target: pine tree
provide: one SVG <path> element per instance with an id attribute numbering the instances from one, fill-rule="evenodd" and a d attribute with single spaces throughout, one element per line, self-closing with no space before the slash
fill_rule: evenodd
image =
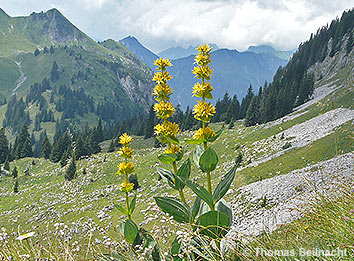
<path id="1" fill-rule="evenodd" d="M 252 126 L 259 122 L 257 122 L 258 109 L 257 96 L 254 96 L 252 99 L 247 111 L 245 119 L 245 125 L 248 126 Z"/>
<path id="2" fill-rule="evenodd" d="M 236 164 L 241 164 L 243 159 L 243 155 L 242 155 L 241 151 L 240 151 L 236 159 Z"/>
<path id="3" fill-rule="evenodd" d="M 4 169 L 8 171 L 10 171 L 9 160 L 9 156 L 7 156 L 4 164 Z"/>
<path id="4" fill-rule="evenodd" d="M 18 173 L 17 168 L 15 165 L 14 169 L 13 169 L 11 174 L 14 179 L 18 177 Z"/>
<path id="5" fill-rule="evenodd" d="M 13 147 L 14 155 L 15 159 L 18 159 L 26 157 L 32 157 L 33 155 L 31 144 L 31 137 L 28 131 L 28 126 L 26 125 L 25 124 L 22 128 L 20 133 L 18 137 L 16 138 L 14 148 Z"/>
<path id="6" fill-rule="evenodd" d="M 79 135 L 76 141 L 76 150 L 75 159 L 78 160 L 79 158 L 88 154 L 85 142 L 84 141 L 84 140 L 81 135 Z"/>
<path id="7" fill-rule="evenodd" d="M 58 66 L 55 60 L 52 67 L 52 68 L 50 72 L 50 79 L 53 83 L 54 82 L 59 79 L 59 75 Z"/>
<path id="8" fill-rule="evenodd" d="M 229 129 L 232 129 L 234 126 L 234 119 L 232 118 L 229 125 Z"/>
<path id="9" fill-rule="evenodd" d="M 9 151 L 10 153 L 9 148 L 8 140 L 5 133 L 5 129 L 3 128 L 1 128 L 0 131 L 0 164 L 4 163 L 8 157 Z"/>
<path id="10" fill-rule="evenodd" d="M 67 164 L 67 160 L 69 155 L 68 156 L 68 151 L 66 150 L 62 155 L 60 162 L 61 167 L 63 167 Z"/>
<path id="11" fill-rule="evenodd" d="M 102 142 L 104 140 L 103 129 L 102 125 L 102 121 L 100 118 L 96 129 L 97 134 L 96 132 L 98 142 Z"/>
<path id="12" fill-rule="evenodd" d="M 65 179 L 70 181 L 74 179 L 75 177 L 76 169 L 76 165 L 75 160 L 76 159 L 72 158 L 68 167 L 65 173 Z"/>
<path id="13" fill-rule="evenodd" d="M 14 193 L 18 193 L 19 190 L 18 189 L 19 183 L 18 185 L 18 181 L 17 178 L 14 184 L 14 188 L 13 191 Z"/>
<path id="14" fill-rule="evenodd" d="M 52 150 L 51 145 L 48 138 L 46 134 L 45 135 L 43 139 L 42 145 L 41 146 L 40 157 L 47 159 L 49 159 L 51 151 Z"/>
<path id="15" fill-rule="evenodd" d="M 144 139 L 146 139 L 152 137 L 154 134 L 155 117 L 155 113 L 154 110 L 153 105 L 151 105 L 149 113 L 149 116 L 146 124 L 145 131 Z"/>

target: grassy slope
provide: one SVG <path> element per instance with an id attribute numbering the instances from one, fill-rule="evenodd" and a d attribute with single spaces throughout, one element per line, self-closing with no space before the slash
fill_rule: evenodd
<path id="1" fill-rule="evenodd" d="M 64 169 L 58 165 L 42 159 L 36 159 L 36 165 L 31 165 L 32 159 L 22 159 L 11 164 L 11 168 L 16 165 L 20 170 L 20 176 L 19 181 L 21 194 L 13 195 L 12 190 L 14 180 L 10 177 L 1 178 L 0 189 L 2 197 L 0 209 L 0 224 L 11 230 L 17 230 L 19 223 L 21 226 L 20 231 L 28 231 L 33 230 L 33 226 L 39 226 L 39 231 L 44 231 L 47 225 L 52 227 L 54 222 L 62 222 L 69 224 L 76 222 L 81 218 L 87 222 L 91 217 L 98 227 L 108 228 L 102 235 L 96 231 L 94 237 L 102 238 L 103 234 L 118 239 L 119 235 L 114 231 L 110 223 L 118 225 L 122 217 L 118 211 L 105 211 L 111 218 L 100 220 L 97 216 L 99 211 L 113 203 L 122 204 L 124 199 L 117 187 L 123 178 L 116 175 L 116 166 L 121 160 L 116 153 L 101 153 L 90 159 L 83 159 L 78 162 L 78 178 L 72 182 L 65 182 L 63 177 Z M 332 157 L 339 153 L 343 153 L 353 150 L 352 140 L 347 137 L 353 136 L 352 127 L 352 121 L 337 129 L 335 133 L 318 140 L 306 147 L 291 150 L 287 153 L 271 161 L 237 172 L 237 176 L 232 187 L 236 188 L 255 181 L 261 176 L 266 178 L 285 173 Z M 291 121 L 266 129 L 262 126 L 245 128 L 238 122 L 233 130 L 225 130 L 219 140 L 212 145 L 218 153 L 220 161 L 218 168 L 213 174 L 214 185 L 231 166 L 238 152 L 238 144 L 249 146 L 255 141 L 271 137 L 290 127 L 314 117 L 319 114 L 340 106 L 353 108 L 354 91 L 349 85 L 326 97 L 333 103 L 321 103 L 310 106 L 303 115 Z M 141 213 L 153 200 L 152 196 L 159 195 L 167 192 L 173 194 L 166 184 L 157 181 L 156 166 L 168 167 L 158 162 L 157 156 L 162 150 L 151 148 L 138 136 L 133 146 L 136 150 L 134 161 L 142 190 L 139 196 L 134 217 L 138 224 L 148 218 L 161 220 L 151 211 Z M 202 183 L 203 179 L 201 174 L 195 172 L 191 175 Z M 184 144 L 188 157 L 194 146 Z M 29 166 L 31 177 L 24 177 L 22 173 Z M 149 222 L 144 228 L 151 230 L 156 222 Z M 79 241 L 85 240 L 85 235 L 73 235 Z M 192 194 L 188 189 L 186 195 L 190 200 Z M 215 124 L 213 128 L 218 129 L 221 124 Z M 166 241 L 172 233 L 166 233 Z M 81 174 L 85 167 L 87 175 Z M 184 138 L 192 133 L 183 133 Z M 31 219 L 40 218 L 38 222 Z"/>

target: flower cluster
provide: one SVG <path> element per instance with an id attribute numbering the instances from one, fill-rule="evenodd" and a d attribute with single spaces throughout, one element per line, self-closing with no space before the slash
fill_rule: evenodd
<path id="1" fill-rule="evenodd" d="M 208 99 L 214 99 L 211 93 L 213 89 L 209 81 L 212 75 L 211 63 L 210 56 L 211 48 L 208 44 L 197 46 L 197 50 L 200 52 L 196 55 L 195 62 L 198 65 L 193 69 L 193 73 L 197 79 L 201 79 L 203 81 L 200 83 L 196 83 L 193 88 L 193 95 L 197 97 L 201 97 L 203 100 L 198 100 L 196 105 L 194 106 L 193 113 L 195 118 L 203 123 L 203 128 L 199 129 L 194 135 L 194 139 L 199 139 L 205 141 L 210 138 L 216 135 L 215 132 L 208 127 L 205 126 L 205 124 L 209 123 L 211 119 L 216 112 L 215 107 L 210 103 L 205 101 Z"/>
<path id="2" fill-rule="evenodd" d="M 171 146 L 169 142 L 169 138 L 176 138 L 179 132 L 179 128 L 178 124 L 166 120 L 171 117 L 175 111 L 173 104 L 169 102 L 170 96 L 173 92 L 173 89 L 168 85 L 167 81 L 171 80 L 173 78 L 165 68 L 172 66 L 170 60 L 166 58 L 167 59 L 158 58 L 154 63 L 157 67 L 158 72 L 155 73 L 153 79 L 157 84 L 154 89 L 153 95 L 158 103 L 154 105 L 154 109 L 157 113 L 158 117 L 163 120 L 162 123 L 158 124 L 154 127 L 154 132 L 161 142 L 168 143 L 169 146 L 165 153 L 176 153 L 181 152 L 180 146 Z"/>
<path id="3" fill-rule="evenodd" d="M 125 158 L 125 161 L 117 165 L 118 169 L 117 174 L 121 175 L 125 175 L 125 180 L 119 187 L 122 192 L 124 192 L 128 193 L 132 191 L 134 186 L 134 184 L 129 182 L 128 179 L 128 175 L 132 173 L 134 169 L 134 164 L 130 161 L 127 159 L 131 159 L 134 153 L 134 150 L 130 147 L 129 146 L 130 144 L 133 140 L 133 138 L 126 133 L 125 133 L 119 137 L 119 143 L 123 145 L 123 146 L 118 152 L 121 156 Z"/>

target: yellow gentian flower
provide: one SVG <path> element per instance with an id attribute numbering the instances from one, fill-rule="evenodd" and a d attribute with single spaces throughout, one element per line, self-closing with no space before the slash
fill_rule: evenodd
<path id="1" fill-rule="evenodd" d="M 166 83 L 167 81 L 172 79 L 172 77 L 169 73 L 168 71 L 163 71 L 165 72 L 157 72 L 154 74 L 153 81 L 155 81 L 157 84 Z"/>
<path id="2" fill-rule="evenodd" d="M 210 79 L 212 75 L 212 70 L 210 66 L 196 66 L 198 67 L 194 67 L 193 72 L 194 73 L 196 78 L 201 79 L 210 80 Z"/>
<path id="3" fill-rule="evenodd" d="M 172 145 L 171 147 L 166 149 L 164 153 L 166 154 L 170 154 L 181 153 L 182 151 L 180 147 L 181 146 L 176 145 Z"/>
<path id="4" fill-rule="evenodd" d="M 155 135 L 169 136 L 176 137 L 179 132 L 179 126 L 177 123 L 169 122 L 164 122 L 161 124 L 157 124 L 154 128 Z"/>
<path id="5" fill-rule="evenodd" d="M 207 140 L 210 138 L 214 137 L 216 134 L 214 130 L 213 130 L 209 127 L 205 127 L 204 129 L 202 128 L 198 129 L 193 136 L 194 139 L 206 141 Z"/>
<path id="6" fill-rule="evenodd" d="M 154 65 L 158 66 L 157 67 L 157 70 L 161 71 L 165 69 L 167 67 L 173 66 L 172 65 L 172 64 L 168 58 L 157 58 L 159 59 L 155 60 Z"/>
<path id="7" fill-rule="evenodd" d="M 133 138 L 126 133 L 125 133 L 119 137 L 119 143 L 125 146 L 129 145 L 133 140 Z"/>
<path id="8" fill-rule="evenodd" d="M 129 174 L 133 172 L 134 168 L 134 166 L 132 162 L 122 162 L 118 165 L 118 169 L 117 174 L 121 175 L 124 174 Z"/>
<path id="9" fill-rule="evenodd" d="M 131 158 L 132 157 L 134 153 L 134 149 L 133 149 L 129 147 L 123 146 L 123 147 L 119 149 L 118 153 L 122 156 L 127 158 Z"/>
<path id="10" fill-rule="evenodd" d="M 134 184 L 129 182 L 122 182 L 124 183 L 120 184 L 119 189 L 123 192 L 128 192 L 128 193 L 132 191 L 134 187 Z"/>
<path id="11" fill-rule="evenodd" d="M 204 54 L 208 54 L 210 53 L 212 49 L 208 44 L 203 44 L 205 45 L 200 45 L 195 49 L 197 49 L 199 53 Z"/>
<path id="12" fill-rule="evenodd" d="M 194 107 L 193 112 L 194 116 L 196 119 L 201 121 L 207 123 L 211 120 L 211 118 L 216 112 L 215 107 L 211 104 L 204 101 L 197 101 L 197 103 Z"/>
<path id="13" fill-rule="evenodd" d="M 207 99 L 211 99 L 213 98 L 211 92 L 213 89 L 213 88 L 210 84 L 210 82 L 204 82 L 204 84 L 200 84 L 199 82 L 195 84 L 193 88 L 193 96 L 200 97 L 209 98 Z"/>
<path id="14" fill-rule="evenodd" d="M 162 100 L 169 100 L 170 98 L 171 93 L 172 95 L 173 89 L 167 84 L 161 84 L 163 83 L 156 85 L 154 89 L 153 96 L 157 96 L 155 98 L 155 100 L 159 101 Z"/>
<path id="15" fill-rule="evenodd" d="M 157 113 L 157 116 L 162 119 L 166 119 L 172 116 L 175 111 L 175 108 L 174 108 L 172 103 L 171 102 L 167 102 L 163 100 L 159 103 L 154 105 L 154 109 Z"/>

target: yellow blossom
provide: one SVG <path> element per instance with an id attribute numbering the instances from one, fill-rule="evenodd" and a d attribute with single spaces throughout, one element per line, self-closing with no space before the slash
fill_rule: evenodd
<path id="1" fill-rule="evenodd" d="M 204 82 L 204 84 L 196 83 L 193 88 L 193 96 L 200 97 L 209 98 L 207 99 L 212 99 L 211 90 L 212 92 L 213 88 L 210 84 L 210 82 Z"/>
<path id="2" fill-rule="evenodd" d="M 166 59 L 158 58 L 159 59 L 155 60 L 154 65 L 158 66 L 157 67 L 157 70 L 161 71 L 165 69 L 167 67 L 173 66 L 172 65 L 172 64 L 169 59 L 165 58 Z"/>
<path id="3" fill-rule="evenodd" d="M 199 53 L 205 54 L 209 54 L 210 53 L 212 49 L 208 44 L 203 44 L 205 45 L 200 45 L 195 49 L 197 49 Z"/>
<path id="4" fill-rule="evenodd" d="M 214 137 L 216 135 L 215 131 L 208 127 L 198 129 L 193 136 L 194 139 L 202 140 L 205 141 L 209 139 L 210 138 Z"/>
<path id="5" fill-rule="evenodd" d="M 133 140 L 133 138 L 126 133 L 125 133 L 119 137 L 119 143 L 125 146 L 129 145 Z"/>
<path id="6" fill-rule="evenodd" d="M 118 165 L 118 169 L 117 174 L 121 175 L 124 174 L 129 174 L 133 172 L 134 168 L 134 166 L 132 162 L 123 162 Z"/>
<path id="7" fill-rule="evenodd" d="M 158 124 L 154 127 L 155 131 L 155 135 L 169 136 L 176 137 L 179 132 L 179 126 L 177 123 L 169 122 L 166 121 L 161 124 Z"/>
<path id="8" fill-rule="evenodd" d="M 172 116 L 175 111 L 175 108 L 174 108 L 172 103 L 171 102 L 167 102 L 163 100 L 159 103 L 154 105 L 154 109 L 157 113 L 157 116 L 162 119 L 166 119 Z"/>
<path id="9" fill-rule="evenodd" d="M 122 182 L 124 183 L 120 184 L 119 189 L 123 192 L 128 192 L 128 193 L 132 191 L 134 187 L 134 184 L 129 182 Z"/>
<path id="10" fill-rule="evenodd" d="M 205 66 L 209 63 L 211 63 L 210 56 L 210 54 L 204 54 L 200 53 L 196 55 L 195 59 L 195 63 L 196 63 L 200 66 Z"/>
<path id="11" fill-rule="evenodd" d="M 203 79 L 210 80 L 210 79 L 212 75 L 212 70 L 210 66 L 196 66 L 198 67 L 194 67 L 193 72 L 194 75 L 195 73 L 195 77 L 199 79 Z"/>
<path id="12" fill-rule="evenodd" d="M 197 101 L 197 103 L 194 107 L 193 112 L 194 116 L 196 119 L 206 123 L 208 123 L 213 115 L 216 113 L 215 108 L 213 105 L 204 101 Z"/>
<path id="13" fill-rule="evenodd" d="M 182 152 L 181 148 L 177 145 L 172 145 L 171 147 L 166 149 L 164 153 L 167 154 L 171 154 L 180 153 Z"/>
<path id="14" fill-rule="evenodd" d="M 134 151 L 133 149 L 129 147 L 124 146 L 117 152 L 122 156 L 127 158 L 131 158 L 133 155 Z"/>
<path id="15" fill-rule="evenodd" d="M 173 91 L 171 87 L 167 84 L 157 84 L 154 89 L 153 96 L 157 96 L 155 98 L 155 100 L 159 101 L 162 100 L 169 100 L 170 98 L 169 96 L 171 95 Z"/>
<path id="16" fill-rule="evenodd" d="M 172 77 L 169 73 L 168 71 L 163 71 L 165 72 L 157 72 L 154 74 L 153 81 L 155 81 L 157 84 L 166 83 L 167 81 L 172 79 Z"/>

